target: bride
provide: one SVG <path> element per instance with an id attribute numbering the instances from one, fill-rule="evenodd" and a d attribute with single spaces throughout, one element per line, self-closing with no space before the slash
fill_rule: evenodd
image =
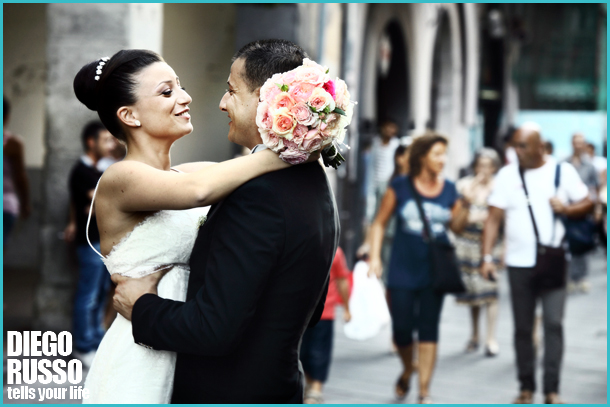
<path id="1" fill-rule="evenodd" d="M 220 163 L 191 163 L 171 168 L 169 151 L 174 142 L 193 131 L 188 107 L 192 100 L 181 84 L 173 69 L 155 52 L 144 50 L 122 50 L 110 58 L 103 58 L 85 65 L 74 78 L 74 90 L 78 99 L 90 109 L 98 112 L 100 119 L 112 134 L 127 145 L 127 154 L 124 160 L 109 167 L 100 180 L 93 196 L 100 234 L 101 256 L 110 273 L 136 278 L 147 276 L 161 269 L 171 269 L 158 284 L 158 293 L 161 297 L 184 301 L 186 297 L 190 254 L 200 226 L 205 221 L 206 207 L 221 200 L 242 184 L 265 173 L 290 167 L 269 150 Z M 84 403 L 168 403 L 171 397 L 176 356 L 174 352 L 149 350 L 134 343 L 130 322 L 118 314 L 116 319 L 102 340 L 85 382 L 90 394 Z"/>

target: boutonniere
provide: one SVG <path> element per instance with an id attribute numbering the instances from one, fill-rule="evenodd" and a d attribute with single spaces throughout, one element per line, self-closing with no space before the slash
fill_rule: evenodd
<path id="1" fill-rule="evenodd" d="M 198 227 L 197 225 L 198 230 L 201 226 L 203 226 L 207 220 L 207 216 L 205 215 L 204 215 L 200 217 L 198 221 Z"/>

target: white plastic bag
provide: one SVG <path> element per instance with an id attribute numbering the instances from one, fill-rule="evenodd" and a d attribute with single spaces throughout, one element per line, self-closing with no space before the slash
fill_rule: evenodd
<path id="1" fill-rule="evenodd" d="M 374 276 L 368 277 L 369 266 L 365 261 L 360 261 L 354 266 L 353 277 L 353 287 L 349 302 L 349 307 L 351 315 L 351 320 L 344 325 L 344 333 L 349 339 L 360 340 L 365 340 L 376 336 L 380 331 L 382 327 L 390 321 L 390 315 L 385 297 L 384 290 L 380 281 Z"/>

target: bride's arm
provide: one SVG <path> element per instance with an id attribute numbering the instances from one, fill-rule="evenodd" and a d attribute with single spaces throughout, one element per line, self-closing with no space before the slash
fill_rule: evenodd
<path id="1" fill-rule="evenodd" d="M 211 205 L 221 200 L 247 181 L 269 172 L 291 167 L 280 159 L 278 155 L 269 150 L 265 150 L 258 153 L 212 165 L 190 174 L 158 170 L 140 162 L 132 161 L 122 161 L 111 166 L 104 175 L 100 184 L 100 193 L 112 199 L 112 204 L 124 212 L 154 211 L 167 209 L 172 210 L 186 209 Z"/>
<path id="2" fill-rule="evenodd" d="M 215 162 L 207 162 L 204 161 L 200 162 L 193 162 L 185 163 L 172 167 L 173 168 L 181 172 L 187 173 L 191 173 L 196 172 L 207 167 L 211 165 L 218 164 Z"/>

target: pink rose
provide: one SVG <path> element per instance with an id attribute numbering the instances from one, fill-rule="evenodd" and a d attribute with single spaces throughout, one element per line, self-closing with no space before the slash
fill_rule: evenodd
<path id="1" fill-rule="evenodd" d="M 286 142 L 293 143 L 295 143 L 299 148 L 301 145 L 303 140 L 309 129 L 308 127 L 300 124 L 297 124 L 294 129 L 292 135 L 293 135 L 292 140 Z"/>
<path id="2" fill-rule="evenodd" d="M 321 124 L 320 128 L 321 128 L 322 135 L 325 140 L 323 146 L 330 144 L 335 139 L 338 143 L 342 143 L 346 134 L 346 128 L 351 122 L 353 114 L 353 104 L 349 104 L 346 108 L 346 116 L 330 113 L 327 117 L 327 122 Z"/>
<path id="3" fill-rule="evenodd" d="M 282 93 L 278 85 L 279 83 L 281 86 L 281 80 L 282 74 L 274 74 L 271 78 L 267 80 L 260 90 L 260 94 L 261 100 L 266 101 L 270 101 L 274 99 L 277 94 Z"/>
<path id="4" fill-rule="evenodd" d="M 272 119 L 269 113 L 269 103 L 262 101 L 264 102 L 260 102 L 257 108 L 256 125 L 261 129 L 270 130 L 273 124 Z"/>
<path id="5" fill-rule="evenodd" d="M 326 90 L 334 99 L 336 95 L 335 92 L 335 86 L 332 80 L 330 80 L 325 83 L 324 82 L 323 89 Z"/>
<path id="6" fill-rule="evenodd" d="M 303 140 L 301 147 L 308 152 L 312 152 L 320 149 L 324 140 L 323 139 L 320 133 L 317 129 L 311 129 L 307 134 Z"/>
<path id="7" fill-rule="evenodd" d="M 335 104 L 334 100 L 330 94 L 321 88 L 315 88 L 310 97 L 308 101 L 308 105 L 312 106 L 314 108 L 319 112 L 323 110 L 328 106 L 332 112 L 335 108 Z"/>
<path id="8" fill-rule="evenodd" d="M 269 131 L 258 129 L 261 136 L 263 143 L 269 148 L 273 151 L 277 153 L 283 148 L 284 148 L 283 139 L 274 133 Z"/>
<path id="9" fill-rule="evenodd" d="M 323 72 L 325 72 L 329 69 L 328 68 L 323 66 L 308 58 L 305 58 L 303 61 L 303 66 L 316 68 L 317 69 Z"/>
<path id="10" fill-rule="evenodd" d="M 325 135 L 336 136 L 336 130 L 338 129 L 340 121 L 340 115 L 336 113 L 331 113 L 326 116 L 326 122 L 321 123 L 320 129 Z"/>
<path id="11" fill-rule="evenodd" d="M 304 137 L 309 129 L 310 128 L 301 124 L 297 124 L 292 133 L 295 138 L 296 139 L 300 139 Z"/>
<path id="12" fill-rule="evenodd" d="M 296 124 L 296 122 L 292 116 L 289 112 L 287 108 L 279 108 L 273 116 L 273 123 L 272 128 L 273 132 L 277 134 L 285 137 L 291 140 L 292 136 L 291 133 Z"/>
<path id="13" fill-rule="evenodd" d="M 333 132 L 334 128 L 330 126 L 326 123 L 321 123 L 320 130 L 321 135 L 323 138 L 325 140 L 333 137 Z"/>
<path id="14" fill-rule="evenodd" d="M 298 102 L 302 101 L 304 102 L 308 100 L 312 93 L 315 87 L 314 85 L 307 83 L 299 83 L 293 87 L 290 91 L 291 96 Z"/>
<path id="15" fill-rule="evenodd" d="M 331 113 L 326 116 L 326 124 L 330 126 L 331 126 L 335 125 L 338 120 L 339 120 L 340 116 L 338 113 Z"/>
<path id="16" fill-rule="evenodd" d="M 295 79 L 296 81 L 309 83 L 315 85 L 320 85 L 324 83 L 327 75 L 321 70 L 316 67 L 310 67 L 303 66 L 296 68 Z"/>
<path id="17" fill-rule="evenodd" d="M 323 146 L 330 144 L 333 140 L 337 139 L 343 129 L 345 124 L 342 120 L 340 115 L 335 113 L 330 113 L 326 119 L 326 123 L 322 123 L 320 127 L 322 137 L 324 141 Z"/>
<path id="18" fill-rule="evenodd" d="M 310 154 L 308 152 L 302 151 L 298 149 L 289 148 L 280 153 L 280 158 L 284 161 L 292 165 L 304 163 L 308 159 Z"/>
<path id="19" fill-rule="evenodd" d="M 289 94 L 285 92 L 278 93 L 271 103 L 271 107 L 274 109 L 286 108 L 289 110 L 295 105 L 295 101 L 294 100 Z"/>
<path id="20" fill-rule="evenodd" d="M 307 126 L 313 125 L 317 119 L 316 114 L 312 112 L 310 108 L 306 104 L 301 102 L 296 104 L 290 109 L 290 113 L 294 116 L 298 123 Z"/>
<path id="21" fill-rule="evenodd" d="M 337 77 L 334 83 L 335 87 L 335 99 L 336 105 L 344 111 L 351 102 L 350 99 L 350 95 L 347 89 L 347 84 L 342 80 Z"/>
<path id="22" fill-rule="evenodd" d="M 286 72 L 282 78 L 282 82 L 287 85 L 288 85 L 292 84 L 295 80 L 296 78 L 294 70 Z"/>
<path id="23" fill-rule="evenodd" d="M 285 140 L 284 143 L 284 147 L 285 145 L 286 149 L 291 149 L 295 150 L 299 148 L 299 145 L 293 140 Z"/>
<path id="24" fill-rule="evenodd" d="M 261 90 L 261 100 L 268 101 L 273 101 L 281 92 L 280 88 L 276 85 L 274 83 L 273 87 L 269 87 L 263 94 Z"/>

